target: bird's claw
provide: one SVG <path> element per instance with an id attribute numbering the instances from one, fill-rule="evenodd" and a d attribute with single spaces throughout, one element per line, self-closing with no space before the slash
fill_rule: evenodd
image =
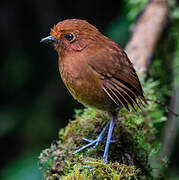
<path id="1" fill-rule="evenodd" d="M 94 140 L 92 140 L 88 139 L 84 137 L 82 137 L 82 140 L 86 141 L 90 143 Z"/>
<path id="2" fill-rule="evenodd" d="M 98 141 L 96 140 L 91 140 L 84 137 L 82 137 L 82 141 L 83 140 L 90 143 L 94 141 Z M 119 140 L 111 140 L 110 143 L 114 143 L 118 141 Z M 105 141 L 103 140 L 97 142 L 99 143 L 100 142 L 104 142 L 105 144 Z M 96 147 L 98 145 L 97 143 Z"/>
<path id="3" fill-rule="evenodd" d="M 90 140 L 86 138 L 83 137 L 82 139 L 90 143 L 84 146 L 79 149 L 78 149 L 73 153 L 75 154 L 93 145 L 94 145 L 92 148 L 93 149 L 94 148 L 102 141 L 102 137 L 98 136 L 98 138 L 94 140 Z M 88 151 L 92 150 L 91 149 L 90 147 L 90 149 Z"/>

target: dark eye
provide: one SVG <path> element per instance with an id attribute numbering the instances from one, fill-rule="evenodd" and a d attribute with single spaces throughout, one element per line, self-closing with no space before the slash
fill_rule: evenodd
<path id="1" fill-rule="evenodd" d="M 66 34 L 65 37 L 68 41 L 72 41 L 74 39 L 74 35 L 70 33 L 68 34 Z"/>

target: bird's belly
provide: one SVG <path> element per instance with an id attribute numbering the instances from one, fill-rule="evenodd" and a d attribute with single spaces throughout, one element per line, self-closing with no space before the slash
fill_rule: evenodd
<path id="1" fill-rule="evenodd" d="M 76 79 L 76 80 L 70 83 L 71 82 L 65 82 L 66 85 L 68 89 L 74 98 L 81 103 L 86 106 L 94 107 L 103 110 L 111 110 L 116 108 L 116 106 L 114 104 L 104 91 L 100 83 L 95 82 L 93 81 L 81 79 Z"/>

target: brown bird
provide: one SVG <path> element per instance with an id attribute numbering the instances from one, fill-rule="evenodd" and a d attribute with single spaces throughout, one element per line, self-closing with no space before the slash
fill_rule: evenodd
<path id="1" fill-rule="evenodd" d="M 89 140 L 85 138 L 82 138 L 89 143 L 74 152 L 76 153 L 92 145 L 97 146 L 103 139 L 108 127 L 109 127 L 103 159 L 106 164 L 108 156 L 108 151 L 113 129 L 116 119 L 116 107 L 122 108 L 123 106 L 129 111 L 129 104 L 136 111 L 135 107 L 140 107 L 141 102 L 146 102 L 141 85 L 135 70 L 131 62 L 122 48 L 113 41 L 99 32 L 98 29 L 84 20 L 76 19 L 68 19 L 60 22 L 51 29 L 51 35 L 41 40 L 41 42 L 52 42 L 58 54 L 59 72 L 60 70 L 61 77 L 64 83 L 74 98 L 84 105 L 96 108 L 108 112 L 111 117 L 109 122 L 100 134 L 96 140 Z"/>

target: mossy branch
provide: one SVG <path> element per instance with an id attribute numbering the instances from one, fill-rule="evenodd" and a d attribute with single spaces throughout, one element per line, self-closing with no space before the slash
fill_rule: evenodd
<path id="1" fill-rule="evenodd" d="M 59 139 L 56 144 L 52 144 L 50 148 L 43 151 L 40 156 L 40 165 L 47 179 L 59 179 L 60 177 L 63 179 L 106 179 L 123 179 L 121 178 L 129 179 L 133 178 L 140 179 L 138 178 L 147 179 L 144 177 L 152 177 L 152 170 L 149 162 L 151 158 L 160 148 L 159 144 L 155 142 L 155 134 L 156 132 L 154 126 L 159 123 L 160 123 L 166 119 L 162 113 L 160 118 L 153 116 L 160 111 L 160 106 L 153 102 L 150 102 L 145 109 L 141 111 L 129 113 L 127 110 L 123 109 L 120 111 L 114 133 L 113 139 L 115 142 L 111 144 L 109 154 L 109 164 L 104 165 L 102 158 L 104 147 L 105 144 L 101 144 L 95 149 L 87 150 L 74 155 L 73 153 L 75 149 L 85 144 L 81 137 L 85 137 L 95 139 L 110 118 L 104 113 L 95 109 L 90 108 L 86 108 L 83 110 L 76 110 L 75 115 L 75 120 L 70 121 L 67 127 L 59 131 Z M 158 83 L 151 80 L 146 81 L 148 82 L 142 83 L 147 96 L 155 99 L 154 90 Z"/>

